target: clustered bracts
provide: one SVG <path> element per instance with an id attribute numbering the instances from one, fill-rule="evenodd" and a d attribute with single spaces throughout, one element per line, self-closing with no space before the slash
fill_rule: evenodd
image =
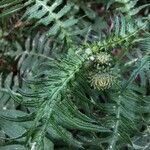
<path id="1" fill-rule="evenodd" d="M 106 53 L 107 52 L 102 52 L 98 54 L 94 57 L 97 59 L 95 59 L 98 64 L 105 65 L 110 65 L 110 63 L 112 60 L 112 59 L 111 55 Z"/>
<path id="2" fill-rule="evenodd" d="M 91 86 L 95 88 L 93 89 L 104 90 L 109 89 L 113 84 L 116 79 L 114 76 L 108 73 L 95 73 L 97 74 L 93 74 L 91 77 L 91 81 L 89 82 L 91 82 Z"/>
<path id="3" fill-rule="evenodd" d="M 92 66 L 92 70 L 89 74 L 90 81 L 91 85 L 94 89 L 103 90 L 109 89 L 116 81 L 117 77 L 113 74 L 113 60 L 111 55 L 105 52 L 100 52 L 100 53 L 95 55 L 93 60 L 91 61 L 93 61 Z"/>

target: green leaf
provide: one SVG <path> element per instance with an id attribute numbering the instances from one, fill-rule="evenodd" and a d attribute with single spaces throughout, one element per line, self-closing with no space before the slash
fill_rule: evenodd
<path id="1" fill-rule="evenodd" d="M 21 126 L 17 123 L 4 120 L 1 120 L 0 125 L 1 129 L 3 130 L 5 134 L 11 138 L 16 138 L 20 137 L 26 133 L 27 132 L 25 128 Z"/>
<path id="2" fill-rule="evenodd" d="M 150 62 L 150 56 L 146 56 L 141 59 L 143 60 L 140 60 L 140 66 L 139 64 L 138 68 L 135 69 L 131 75 L 129 79 L 123 86 L 122 91 L 123 91 L 127 88 L 130 83 L 132 83 L 133 80 L 134 82 L 134 80 L 137 76 L 138 74 L 143 68 L 146 64 Z"/>
<path id="3" fill-rule="evenodd" d="M 0 149 L 3 150 L 28 150 L 28 149 L 21 145 L 15 145 L 14 143 L 14 145 L 0 146 Z"/>

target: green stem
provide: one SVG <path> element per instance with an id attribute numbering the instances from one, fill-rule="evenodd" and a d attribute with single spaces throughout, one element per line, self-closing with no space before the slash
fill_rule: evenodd
<path id="1" fill-rule="evenodd" d="M 116 145 L 116 144 L 118 137 L 118 130 L 120 122 L 121 107 L 121 97 L 119 94 L 119 98 L 117 104 L 118 108 L 117 106 L 117 112 L 116 116 L 117 120 L 115 124 L 113 138 L 112 136 L 112 140 L 107 150 L 113 150 L 115 145 Z"/>

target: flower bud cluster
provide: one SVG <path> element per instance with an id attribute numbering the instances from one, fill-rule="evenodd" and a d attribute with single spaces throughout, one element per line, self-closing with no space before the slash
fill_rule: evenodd
<path id="1" fill-rule="evenodd" d="M 112 68 L 113 64 L 112 56 L 109 54 L 105 52 L 102 52 L 100 53 L 95 56 L 94 57 L 94 61 L 93 70 L 91 74 L 90 72 L 90 82 L 92 87 L 94 87 L 94 89 L 103 90 L 109 89 L 116 81 L 116 77 L 113 74 Z"/>

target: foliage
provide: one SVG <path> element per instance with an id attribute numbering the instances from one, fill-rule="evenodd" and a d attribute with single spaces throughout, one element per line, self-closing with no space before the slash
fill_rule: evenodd
<path id="1" fill-rule="evenodd" d="M 150 4 L 146 1 L 141 3 L 137 0 L 130 1 L 126 0 L 98 0 L 94 2 L 90 0 L 72 0 L 68 1 L 64 0 L 0 0 L 0 45 L 0 105 L 1 109 L 0 114 L 0 149 L 38 150 L 69 149 L 86 149 L 90 150 L 103 149 L 113 150 L 120 149 L 135 149 L 140 150 L 149 148 L 149 130 L 150 104 L 149 100 L 150 70 L 150 47 L 149 18 L 148 13 Z"/>

